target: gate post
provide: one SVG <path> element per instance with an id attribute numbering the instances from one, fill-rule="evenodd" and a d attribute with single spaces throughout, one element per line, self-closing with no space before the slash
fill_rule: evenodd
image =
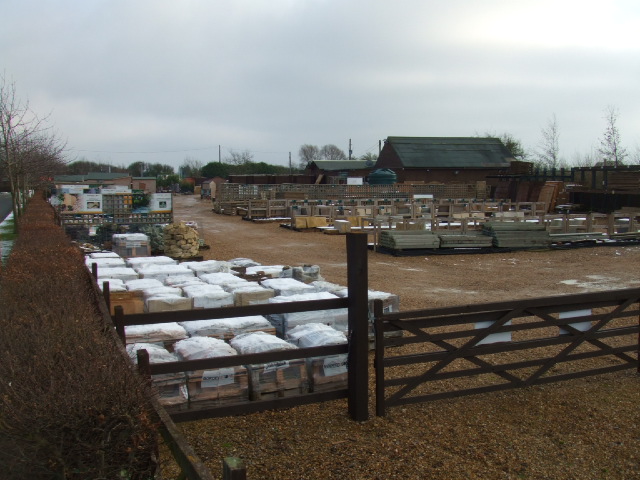
<path id="1" fill-rule="evenodd" d="M 347 247 L 348 311 L 348 335 L 349 341 L 348 364 L 348 410 L 352 419 L 358 421 L 368 421 L 368 343 L 369 320 L 368 315 L 368 293 L 367 234 L 359 233 L 348 233 L 346 237 Z"/>

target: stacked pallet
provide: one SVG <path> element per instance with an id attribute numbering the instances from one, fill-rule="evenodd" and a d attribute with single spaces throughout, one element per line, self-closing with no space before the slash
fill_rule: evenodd
<path id="1" fill-rule="evenodd" d="M 445 234 L 439 234 L 440 242 L 440 248 L 478 248 L 491 247 L 493 244 L 493 238 L 483 233 L 471 232 L 473 233 L 461 234 L 453 234 L 449 233 Z"/>
<path id="2" fill-rule="evenodd" d="M 483 233 L 492 237 L 494 246 L 505 248 L 525 248 L 548 247 L 551 243 L 550 236 L 543 225 L 521 222 L 486 222 L 483 227 Z"/>
<path id="3" fill-rule="evenodd" d="M 440 238 L 433 232 L 425 230 L 391 231 L 380 231 L 379 243 L 382 247 L 394 250 L 427 249 L 439 248 L 440 244 Z"/>

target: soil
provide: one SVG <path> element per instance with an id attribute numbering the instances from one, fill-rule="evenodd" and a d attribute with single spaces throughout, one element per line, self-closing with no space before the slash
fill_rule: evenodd
<path id="1" fill-rule="evenodd" d="M 231 455 L 245 460 L 249 479 L 598 479 L 640 479 L 640 389 L 638 373 L 631 370 L 616 373 L 529 388 L 391 408 L 386 417 L 373 417 L 373 390 L 370 399 L 370 419 L 366 422 L 352 422 L 347 413 L 346 401 L 335 401 L 278 411 L 179 424 L 191 445 L 215 475 L 221 472 L 221 459 Z M 372 251 L 368 253 L 369 288 L 399 295 L 401 310 L 469 304 L 636 287 L 640 286 L 640 246 L 630 246 L 483 254 L 396 257 Z M 294 231 L 280 226 L 280 222 L 260 223 L 245 221 L 239 217 L 213 214 L 211 203 L 193 196 L 174 197 L 174 220 L 194 221 L 210 249 L 201 251 L 206 259 L 227 260 L 238 257 L 250 258 L 265 265 L 318 265 L 326 281 L 346 285 L 346 245 L 344 236 Z M 172 467 L 167 465 L 165 474 L 170 476 Z"/>

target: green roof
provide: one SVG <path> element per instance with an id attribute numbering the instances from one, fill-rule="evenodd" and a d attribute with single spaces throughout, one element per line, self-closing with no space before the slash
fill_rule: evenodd
<path id="1" fill-rule="evenodd" d="M 498 138 L 470 137 L 388 137 L 386 141 L 395 151 L 405 168 L 504 168 L 509 166 L 510 161 L 514 159 L 511 153 Z"/>
<path id="2" fill-rule="evenodd" d="M 311 162 L 316 165 L 318 169 L 326 171 L 334 171 L 353 170 L 373 168 L 373 164 L 367 164 L 367 162 L 363 160 L 321 160 Z"/>

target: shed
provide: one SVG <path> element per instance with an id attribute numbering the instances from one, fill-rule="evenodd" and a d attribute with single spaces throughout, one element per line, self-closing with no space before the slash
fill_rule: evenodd
<path id="1" fill-rule="evenodd" d="M 375 165 L 376 169 L 386 168 L 395 171 L 398 176 L 398 182 L 414 183 L 472 183 L 480 181 L 487 181 L 487 176 L 504 174 L 510 166 L 510 162 L 515 159 L 499 138 L 471 137 L 399 137 L 393 136 L 387 138 Z"/>
<path id="2" fill-rule="evenodd" d="M 331 184 L 343 184 L 347 183 L 347 178 L 352 178 L 357 177 L 362 178 L 367 177 L 373 168 L 373 162 L 362 160 L 319 160 L 310 162 L 306 170 L 316 177 L 316 183 Z"/>

